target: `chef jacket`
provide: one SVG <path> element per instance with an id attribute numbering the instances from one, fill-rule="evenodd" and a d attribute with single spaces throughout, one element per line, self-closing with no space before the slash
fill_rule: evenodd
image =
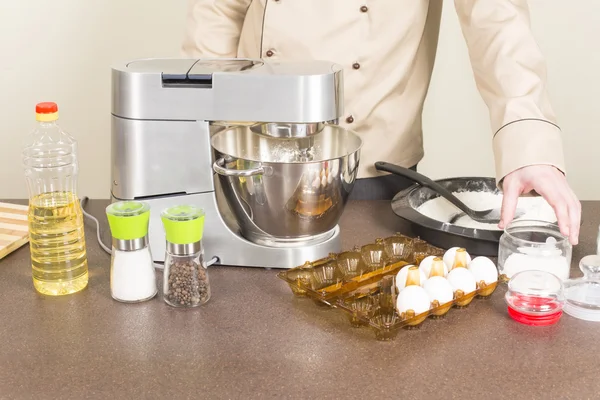
<path id="1" fill-rule="evenodd" d="M 409 167 L 418 163 L 424 155 L 422 136 L 422 110 L 433 70 L 441 18 L 442 0 L 190 0 L 182 52 L 189 57 L 230 57 L 294 60 L 320 59 L 333 62 L 343 66 L 345 115 L 340 120 L 340 125 L 356 132 L 363 140 L 358 178 L 379 176 L 373 165 L 376 161 L 385 161 Z M 565 172 L 561 133 L 548 97 L 545 62 L 531 30 L 527 0 L 455 0 L 454 4 L 467 45 L 477 87 L 489 109 L 493 138 L 496 178 L 500 188 L 502 178 L 511 172 L 527 165 L 546 164 Z"/>

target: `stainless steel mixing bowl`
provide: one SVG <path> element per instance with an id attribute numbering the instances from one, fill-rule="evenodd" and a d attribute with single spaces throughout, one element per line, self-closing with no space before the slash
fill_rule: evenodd
<path id="1" fill-rule="evenodd" d="M 307 137 L 300 139 L 271 137 L 257 132 L 256 127 L 240 126 L 225 129 L 213 135 L 210 141 L 216 156 L 213 168 L 219 178 L 224 196 L 236 219 L 242 235 L 253 242 L 272 245 L 279 243 L 288 245 L 330 234 L 337 224 L 356 180 L 362 142 L 357 134 L 336 125 L 325 125 L 320 133 L 310 136 L 310 148 L 306 149 Z"/>

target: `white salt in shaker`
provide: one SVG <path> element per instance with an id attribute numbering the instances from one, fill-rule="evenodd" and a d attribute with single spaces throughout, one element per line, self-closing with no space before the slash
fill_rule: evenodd
<path id="1" fill-rule="evenodd" d="M 112 236 L 112 249 L 110 283 L 111 295 L 115 300 L 122 302 L 140 302 L 152 299 L 158 293 L 154 266 L 148 242 L 148 229 L 150 213 L 150 208 L 147 203 L 135 201 L 125 201 L 111 204 L 106 208 L 106 212 Z"/>

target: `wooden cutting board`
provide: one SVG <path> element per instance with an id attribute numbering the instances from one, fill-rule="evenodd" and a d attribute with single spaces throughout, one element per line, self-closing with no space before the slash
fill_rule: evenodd
<path id="1" fill-rule="evenodd" d="M 0 202 L 0 260 L 30 241 L 29 240 L 27 215 L 29 206 L 16 204 Z"/>

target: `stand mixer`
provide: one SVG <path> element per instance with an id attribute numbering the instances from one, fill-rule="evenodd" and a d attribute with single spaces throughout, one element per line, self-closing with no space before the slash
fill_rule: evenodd
<path id="1" fill-rule="evenodd" d="M 214 258 L 219 265 L 279 268 L 291 268 L 341 250 L 340 230 L 337 224 L 356 179 L 362 143 L 357 134 L 335 125 L 343 110 L 343 83 L 341 67 L 324 61 L 267 63 L 261 60 L 233 59 L 142 59 L 118 65 L 112 68 L 112 94 L 111 201 L 144 200 L 152 210 L 149 226 L 149 241 L 154 262 L 164 262 L 165 238 L 159 211 L 174 205 L 187 204 L 202 208 L 205 212 L 204 247 L 206 260 Z"/>

